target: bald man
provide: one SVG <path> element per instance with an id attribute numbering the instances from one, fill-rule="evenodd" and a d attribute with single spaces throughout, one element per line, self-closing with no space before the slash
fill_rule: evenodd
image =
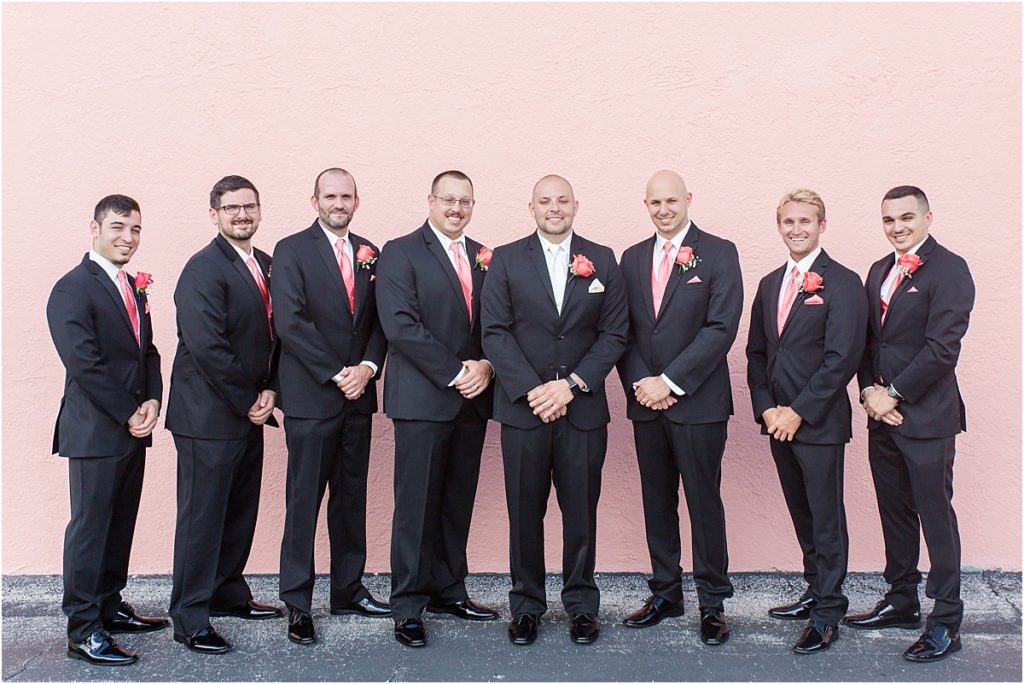
<path id="1" fill-rule="evenodd" d="M 692 197 L 681 175 L 665 169 L 654 174 L 647 183 L 644 203 L 657 232 L 629 249 L 622 256 L 621 267 L 629 304 L 630 332 L 627 350 L 617 366 L 627 397 L 627 417 L 632 421 L 640 473 L 648 545 L 652 563 L 651 595 L 644 605 L 624 619 L 624 625 L 637 628 L 651 627 L 665 618 L 683 615 L 678 506 L 679 481 L 681 476 L 691 525 L 693 569 L 700 611 L 700 635 L 706 645 L 720 645 L 730 637 L 722 601 L 734 593 L 729 579 L 724 509 L 720 495 L 721 466 L 727 435 L 727 422 L 733 410 L 727 354 L 736 336 L 744 295 L 736 245 L 699 229 L 687 216 Z"/>
<path id="2" fill-rule="evenodd" d="M 482 305 L 483 347 L 496 372 L 494 418 L 502 424 L 501 439 L 510 525 L 510 561 L 513 586 L 510 595 L 511 620 L 508 635 L 514 645 L 533 643 L 541 615 L 546 611 L 543 519 L 553 480 L 563 521 L 563 605 L 571 620 L 570 637 L 576 644 L 589 644 L 598 638 L 599 591 L 595 582 L 596 516 L 610 415 L 603 383 L 625 348 L 628 320 L 623 282 L 611 249 L 577 236 L 571 228 L 579 206 L 569 182 L 558 176 L 546 176 L 536 183 L 529 207 L 538 229 L 529 236 L 496 249 L 484 287 Z"/>

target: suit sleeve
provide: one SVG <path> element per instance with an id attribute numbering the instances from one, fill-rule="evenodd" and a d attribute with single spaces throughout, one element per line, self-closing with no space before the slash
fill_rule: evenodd
<path id="1" fill-rule="evenodd" d="M 606 261 L 608 267 L 605 276 L 605 288 L 601 312 L 598 322 L 598 337 L 573 370 L 589 386 L 601 385 L 622 356 L 626 346 L 629 324 L 627 304 L 623 278 L 610 249 Z"/>
<path id="2" fill-rule="evenodd" d="M 189 265 L 183 270 L 174 293 L 179 333 L 201 373 L 216 393 L 239 417 L 245 417 L 259 395 L 260 388 L 249 380 L 241 362 L 230 345 L 227 328 L 227 285 L 210 269 Z"/>
<path id="3" fill-rule="evenodd" d="M 484 282 L 481 302 L 482 346 L 485 355 L 492 365 L 510 401 L 514 402 L 542 383 L 517 342 L 513 333 L 514 317 L 509 286 L 509 277 L 504 250 L 494 250 L 491 264 Z M 588 380 L 580 373 L 581 379 Z"/>
<path id="4" fill-rule="evenodd" d="M 151 399 L 160 402 L 162 398 L 163 383 L 160 370 L 161 358 L 153 340 L 153 332 L 151 316 L 146 310 L 147 296 L 142 295 L 140 310 L 144 312 L 147 328 L 150 332 L 144 356 L 145 383 L 147 400 Z"/>
<path id="5" fill-rule="evenodd" d="M 375 293 L 374 298 L 367 303 L 367 310 L 372 316 L 372 325 L 369 337 L 361 360 L 366 360 L 374 363 L 377 367 L 375 378 L 380 378 L 385 362 L 388 342 L 381 325 Z M 372 274 L 376 279 L 377 261 L 373 266 Z M 374 249 L 379 255 L 379 250 Z"/>
<path id="6" fill-rule="evenodd" d="M 928 314 L 925 332 L 925 343 L 906 368 L 890 381 L 907 402 L 915 402 L 922 397 L 936 380 L 946 374 L 953 372 L 957 364 L 963 337 L 966 333 L 975 296 L 975 286 L 966 263 L 961 257 L 954 257 L 950 272 L 936 278 L 933 286 L 929 288 Z"/>
<path id="7" fill-rule="evenodd" d="M 763 283 L 758 290 L 752 305 L 746 350 L 747 366 L 747 382 L 750 393 L 755 422 L 763 423 L 763 413 L 776 405 L 770 390 L 767 373 L 767 340 L 764 330 L 763 299 Z"/>
<path id="8" fill-rule="evenodd" d="M 853 276 L 829 298 L 824 337 L 824 354 L 821 364 L 791 403 L 791 408 L 809 425 L 819 425 L 829 413 L 834 399 L 838 393 L 843 392 L 856 371 L 863 356 L 867 318 L 867 305 L 859 279 Z"/>
<path id="9" fill-rule="evenodd" d="M 93 403 L 120 424 L 125 426 L 140 404 L 131 392 L 116 382 L 113 374 L 107 367 L 97 339 L 96 322 L 84 295 L 74 283 L 60 280 L 54 288 L 48 301 L 46 313 L 51 336 L 59 356 L 69 376 L 85 393 Z M 157 356 L 157 375 L 159 375 L 159 360 Z"/>
<path id="10" fill-rule="evenodd" d="M 451 381 L 461 370 L 462 362 L 448 347 L 434 336 L 422 323 L 413 265 L 408 255 L 400 245 L 389 243 L 382 250 L 377 263 L 376 293 L 378 317 L 387 340 L 438 388 L 446 389 Z"/>
<path id="11" fill-rule="evenodd" d="M 870 288 L 868 283 L 872 282 L 872 273 L 877 266 L 873 265 L 868 274 L 863 290 L 863 294 L 868 313 L 868 320 L 865 331 L 865 346 L 857 373 L 858 395 L 868 388 L 873 386 L 875 382 L 873 352 L 871 343 L 872 333 L 872 324 L 873 306 L 879 306 L 877 299 L 872 297 Z"/>
<path id="12" fill-rule="evenodd" d="M 724 253 L 716 260 L 709 285 L 710 291 L 708 310 L 705 323 L 692 341 L 663 371 L 670 378 L 689 395 L 694 394 L 700 386 L 728 353 L 736 337 L 740 318 L 742 313 L 743 285 L 737 250 L 732 243 L 726 242 L 723 247 Z"/>

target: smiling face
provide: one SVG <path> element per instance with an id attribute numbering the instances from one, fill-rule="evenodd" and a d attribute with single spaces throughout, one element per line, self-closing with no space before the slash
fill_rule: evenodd
<path id="1" fill-rule="evenodd" d="M 340 235 L 344 234 L 359 204 L 354 181 L 351 176 L 337 172 L 330 172 L 323 175 L 318 181 L 316 193 L 311 199 L 312 207 L 318 211 L 320 222 L 334 232 Z"/>
<path id="2" fill-rule="evenodd" d="M 444 175 L 439 178 L 428 196 L 428 206 L 430 222 L 450 239 L 458 239 L 472 218 L 474 197 L 472 183 L 468 180 L 460 179 L 450 175 Z M 446 206 L 445 201 L 450 201 L 452 206 Z M 461 205 L 468 199 L 468 206 Z"/>
<path id="3" fill-rule="evenodd" d="M 90 222 L 90 230 L 93 238 L 92 249 L 115 265 L 122 266 L 128 263 L 139 246 L 141 231 L 141 216 L 139 212 L 133 210 L 127 215 L 122 215 L 109 210 L 99 223 L 94 220 Z"/>
<path id="4" fill-rule="evenodd" d="M 820 234 L 826 230 L 826 220 L 820 217 L 818 207 L 803 202 L 793 201 L 788 201 L 780 209 L 778 213 L 778 231 L 787 247 L 794 262 L 798 262 L 812 252 L 819 246 Z"/>
<path id="5" fill-rule="evenodd" d="M 558 176 L 548 176 L 541 179 L 535 186 L 529 208 L 536 222 L 539 232 L 549 241 L 556 244 L 561 242 L 570 231 L 579 205 L 575 198 L 570 184 L 564 179 Z"/>
<path id="6" fill-rule="evenodd" d="M 688 192 L 682 177 L 672 171 L 660 171 L 651 177 L 647 183 L 644 202 L 659 234 L 666 240 L 670 240 L 676 236 L 688 222 L 688 210 L 693 196 Z"/>
<path id="7" fill-rule="evenodd" d="M 257 195 L 253 190 L 246 188 L 223 193 L 220 198 L 218 208 L 209 210 L 212 223 L 217 226 L 221 234 L 230 241 L 247 251 L 251 238 L 257 231 L 260 221 L 260 212 Z M 232 215 L 224 207 L 238 208 L 237 213 Z M 255 206 L 251 213 L 244 207 L 248 206 Z"/>
<path id="8" fill-rule="evenodd" d="M 910 195 L 895 199 L 887 199 L 882 202 L 881 209 L 883 229 L 887 238 L 893 246 L 898 254 L 902 255 L 927 238 L 932 219 L 932 212 L 920 203 L 917 197 Z"/>

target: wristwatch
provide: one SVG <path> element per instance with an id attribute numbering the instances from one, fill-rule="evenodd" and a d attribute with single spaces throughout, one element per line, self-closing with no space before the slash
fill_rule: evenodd
<path id="1" fill-rule="evenodd" d="M 563 378 L 566 380 L 573 395 L 574 396 L 578 396 L 582 391 L 582 390 L 574 378 L 570 375 Z"/>
<path id="2" fill-rule="evenodd" d="M 896 390 L 891 383 L 887 388 L 887 395 L 891 398 L 899 400 L 903 400 L 903 398 Z"/>

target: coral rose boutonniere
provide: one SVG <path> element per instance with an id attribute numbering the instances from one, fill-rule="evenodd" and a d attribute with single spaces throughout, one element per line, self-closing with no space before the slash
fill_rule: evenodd
<path id="1" fill-rule="evenodd" d="M 570 277 L 576 277 L 587 278 L 593 275 L 596 271 L 594 264 L 588 258 L 581 254 L 573 255 L 573 259 L 570 265 Z"/>
<path id="2" fill-rule="evenodd" d="M 475 256 L 475 261 L 476 267 L 482 271 L 486 272 L 491 264 L 492 256 L 492 249 L 482 246 Z"/>
<path id="3" fill-rule="evenodd" d="M 677 253 L 675 261 L 675 265 L 679 267 L 681 271 L 685 271 L 696 266 L 700 261 L 700 257 L 695 255 L 691 247 L 687 246 L 681 246 Z"/>
<path id="4" fill-rule="evenodd" d="M 376 262 L 377 258 L 375 250 L 370 246 L 366 244 L 362 244 L 356 251 L 355 257 L 358 267 L 362 269 L 368 269 Z"/>
<path id="5" fill-rule="evenodd" d="M 814 293 L 823 289 L 823 280 L 820 275 L 812 271 L 808 271 L 804 276 L 799 292 L 801 293 Z"/>
<path id="6" fill-rule="evenodd" d="M 912 274 L 925 262 L 920 257 L 915 254 L 908 253 L 900 256 L 897 262 L 897 268 L 904 277 L 912 278 Z"/>
<path id="7" fill-rule="evenodd" d="M 153 282 L 153 278 L 151 274 L 146 273 L 139 271 L 134 279 L 135 292 L 141 295 L 149 295 L 149 288 Z"/>

